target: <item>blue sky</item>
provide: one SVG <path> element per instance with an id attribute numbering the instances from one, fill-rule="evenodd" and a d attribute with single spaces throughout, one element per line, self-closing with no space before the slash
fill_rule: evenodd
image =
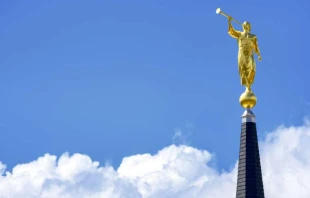
<path id="1" fill-rule="evenodd" d="M 258 36 L 263 61 L 257 64 L 257 74 L 253 89 L 258 98 L 258 104 L 253 110 L 257 117 L 258 132 L 260 139 L 280 124 L 291 125 L 302 124 L 304 117 L 309 115 L 310 95 L 307 88 L 309 71 L 308 54 L 309 39 L 307 23 L 309 4 L 306 0 L 284 1 L 280 4 L 273 1 L 169 1 L 58 1 L 16 1 L 12 0 L 0 2 L 0 91 L 0 129 L 1 133 L 0 160 L 10 169 L 17 164 L 31 161 L 48 152 L 58 156 L 65 152 L 86 154 L 103 164 L 107 161 L 116 168 L 124 157 L 139 153 L 155 153 L 159 150 L 174 143 L 173 136 L 180 129 L 186 138 L 185 143 L 199 149 L 205 149 L 216 155 L 215 166 L 219 169 L 230 169 L 234 164 L 238 156 L 242 108 L 237 100 L 244 89 L 240 84 L 237 68 L 237 42 L 227 35 L 227 18 L 215 14 L 215 8 L 220 7 L 239 21 L 248 20 L 252 25 L 252 32 Z"/>

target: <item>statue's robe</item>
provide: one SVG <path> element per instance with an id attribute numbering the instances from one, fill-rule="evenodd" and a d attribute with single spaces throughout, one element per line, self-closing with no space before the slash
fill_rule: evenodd
<path id="1" fill-rule="evenodd" d="M 256 36 L 253 34 L 247 33 L 247 34 L 240 32 L 240 34 L 238 40 L 238 45 L 239 49 L 238 54 L 238 67 L 241 83 L 243 85 L 249 88 L 250 88 L 254 81 L 254 79 L 256 71 L 256 64 L 254 58 L 254 49 Z"/>

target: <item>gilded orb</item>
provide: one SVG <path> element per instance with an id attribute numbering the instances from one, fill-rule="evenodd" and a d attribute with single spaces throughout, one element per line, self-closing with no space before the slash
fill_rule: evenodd
<path id="1" fill-rule="evenodd" d="M 253 92 L 251 91 L 246 90 L 244 93 L 242 93 L 239 99 L 239 101 L 242 107 L 247 109 L 248 108 L 252 108 L 256 105 L 257 99 Z"/>

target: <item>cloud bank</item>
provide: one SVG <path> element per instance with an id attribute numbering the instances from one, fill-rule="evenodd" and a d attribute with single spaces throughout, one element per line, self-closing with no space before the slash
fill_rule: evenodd
<path id="1" fill-rule="evenodd" d="M 199 198 L 235 198 L 237 171 L 237 162 L 232 170 L 225 172 L 219 172 L 210 165 L 214 157 L 207 151 L 183 145 L 178 146 L 172 145 L 159 151 L 156 155 L 144 154 L 125 157 L 117 170 L 108 165 L 100 166 L 98 162 L 94 161 L 87 155 L 77 154 L 70 156 L 66 153 L 59 157 L 47 154 L 30 163 L 16 165 L 11 172 L 5 172 L 5 165 L 0 162 L 0 198 L 106 198 L 188 198 L 192 197 Z M 281 198 L 310 198 L 310 125 L 308 121 L 303 126 L 291 127 L 280 127 L 268 134 L 266 138 L 260 143 L 260 147 L 265 193 L 266 197 Z"/>

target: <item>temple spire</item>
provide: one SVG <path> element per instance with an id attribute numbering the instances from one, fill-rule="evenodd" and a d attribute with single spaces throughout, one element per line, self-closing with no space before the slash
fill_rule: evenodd
<path id="1" fill-rule="evenodd" d="M 242 117 L 241 135 L 240 144 L 239 160 L 238 169 L 237 189 L 236 196 L 238 198 L 264 198 L 264 192 L 262 176 L 261 168 L 259 151 L 257 135 L 255 117 L 254 113 L 250 109 L 246 109 Z"/>

